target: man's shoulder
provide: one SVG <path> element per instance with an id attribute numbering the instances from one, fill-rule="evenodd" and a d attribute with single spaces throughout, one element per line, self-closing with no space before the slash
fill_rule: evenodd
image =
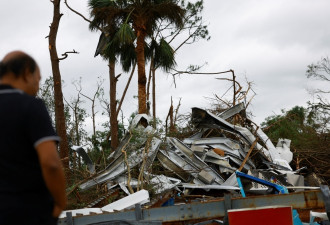
<path id="1" fill-rule="evenodd" d="M 46 105 L 45 107 L 44 101 L 40 98 L 32 96 L 27 94 L 21 90 L 12 88 L 12 87 L 4 85 L 0 85 L 0 103 L 1 105 L 5 104 L 8 109 L 11 108 L 14 110 L 18 110 L 22 113 L 40 111 L 45 111 Z M 15 103 L 16 104 L 11 104 L 11 103 Z"/>
<path id="2" fill-rule="evenodd" d="M 2 96 L 8 99 L 11 98 L 17 99 L 21 99 L 33 101 L 36 98 L 33 96 L 31 96 L 27 94 L 23 91 L 19 89 L 16 89 L 8 85 L 1 85 L 0 83 L 0 96 Z"/>

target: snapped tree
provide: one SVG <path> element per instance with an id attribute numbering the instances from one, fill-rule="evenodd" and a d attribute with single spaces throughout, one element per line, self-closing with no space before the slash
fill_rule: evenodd
<path id="1" fill-rule="evenodd" d="M 60 60 L 67 58 L 68 53 L 77 53 L 76 51 L 68 52 L 64 53 L 62 58 L 59 58 L 58 55 L 56 45 L 57 34 L 60 21 L 63 14 L 60 13 L 60 4 L 61 0 L 52 0 L 53 6 L 53 19 L 51 24 L 48 38 L 49 42 L 49 48 L 52 70 L 54 86 L 55 113 L 55 118 L 56 130 L 61 139 L 61 141 L 59 145 L 60 149 L 60 156 L 63 161 L 65 169 L 69 168 L 68 152 L 69 154 L 68 140 L 66 135 L 66 131 L 65 116 L 63 98 L 62 87 L 62 83 L 59 65 Z"/>

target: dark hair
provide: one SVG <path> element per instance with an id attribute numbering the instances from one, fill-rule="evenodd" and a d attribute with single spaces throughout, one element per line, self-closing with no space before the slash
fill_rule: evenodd
<path id="1" fill-rule="evenodd" d="M 2 78 L 5 74 L 9 73 L 13 73 L 17 78 L 21 76 L 28 70 L 28 72 L 33 73 L 35 72 L 37 68 L 37 64 L 33 58 L 28 55 L 24 54 L 17 56 L 12 58 L 7 61 L 3 62 L 2 60 L 0 63 L 0 78 Z"/>

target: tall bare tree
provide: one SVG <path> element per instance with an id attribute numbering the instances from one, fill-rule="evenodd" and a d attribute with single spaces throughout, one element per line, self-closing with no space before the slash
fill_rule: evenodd
<path id="1" fill-rule="evenodd" d="M 92 118 L 93 132 L 93 136 L 96 137 L 96 122 L 95 120 L 97 112 L 95 110 L 95 102 L 98 97 L 99 99 L 100 94 L 103 93 L 102 82 L 102 80 L 101 80 L 97 82 L 97 88 L 95 92 L 94 93 L 93 97 L 90 97 L 82 93 L 80 94 L 89 100 L 92 104 L 91 108 L 92 112 Z"/>
<path id="2" fill-rule="evenodd" d="M 56 43 L 57 36 L 60 20 L 63 14 L 60 13 L 60 0 L 52 0 L 53 8 L 53 19 L 50 28 L 49 37 L 48 35 L 49 43 L 49 49 L 51 61 L 54 84 L 55 113 L 55 118 L 56 130 L 61 139 L 60 146 L 59 144 L 60 150 L 60 155 L 61 159 L 67 159 L 63 162 L 65 168 L 69 168 L 68 152 L 69 152 L 68 144 L 68 140 L 66 134 L 66 129 L 64 107 L 63 101 L 62 84 L 60 70 L 59 65 L 60 59 L 57 54 Z"/>

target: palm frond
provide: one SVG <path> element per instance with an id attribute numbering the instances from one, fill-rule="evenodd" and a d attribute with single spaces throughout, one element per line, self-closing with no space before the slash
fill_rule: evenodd
<path id="1" fill-rule="evenodd" d="M 99 41 L 95 52 L 94 57 L 99 56 L 97 55 L 102 54 L 107 44 L 108 39 L 107 39 L 106 35 L 102 32 L 99 38 Z"/>
<path id="2" fill-rule="evenodd" d="M 163 39 L 161 39 L 158 46 L 155 49 L 155 63 L 156 67 L 160 67 L 165 71 L 167 72 L 176 65 L 175 56 L 175 54 L 173 48 Z"/>
<path id="3" fill-rule="evenodd" d="M 129 45 L 133 43 L 136 37 L 134 32 L 129 24 L 125 23 L 122 23 L 120 27 L 115 36 L 115 38 L 117 38 L 119 42 L 125 44 Z"/>
<path id="4" fill-rule="evenodd" d="M 150 60 L 152 56 L 153 57 L 155 49 L 158 47 L 158 44 L 156 40 L 154 39 L 153 38 L 149 44 L 146 43 L 145 46 L 145 51 L 144 49 L 145 57 L 146 61 L 149 61 L 149 58 Z"/>
<path id="5" fill-rule="evenodd" d="M 123 45 L 121 46 L 120 57 L 120 62 L 122 66 L 124 72 L 129 72 L 131 68 L 135 63 L 137 59 L 136 58 L 135 48 L 134 45 L 130 44 L 131 45 Z"/>
<path id="6" fill-rule="evenodd" d="M 101 8 L 105 7 L 114 6 L 116 5 L 116 1 L 112 0 L 89 0 L 88 5 L 90 9 Z"/>

